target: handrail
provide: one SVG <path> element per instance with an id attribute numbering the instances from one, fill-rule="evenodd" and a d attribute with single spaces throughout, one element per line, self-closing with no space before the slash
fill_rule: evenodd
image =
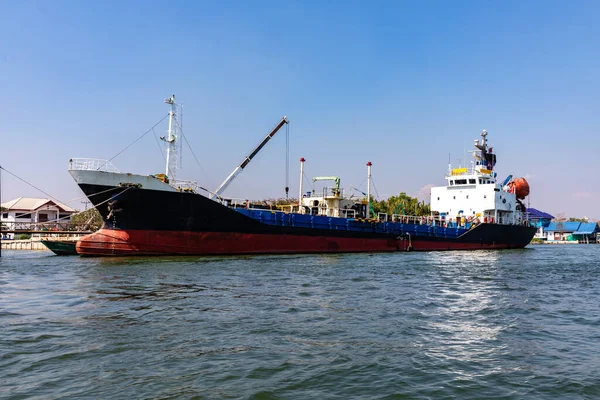
<path id="1" fill-rule="evenodd" d="M 530 225 L 530 221 L 524 218 L 515 218 L 513 223 L 506 223 L 496 220 L 492 217 L 476 216 L 462 216 L 451 217 L 447 215 L 443 217 L 439 215 L 420 216 L 397 214 L 378 213 L 374 218 L 367 219 L 360 217 L 354 209 L 346 208 L 324 208 L 319 205 L 314 207 L 306 206 L 312 210 L 315 208 L 320 211 L 314 216 L 317 216 L 352 219 L 383 223 L 401 223 L 442 227 L 460 227 L 467 228 L 482 224 L 519 225 Z M 282 205 L 277 207 L 268 208 L 254 207 L 244 199 L 242 203 L 232 201 L 230 205 L 236 208 L 244 208 L 249 210 L 266 211 L 281 213 L 295 213 L 304 214 L 296 208 L 299 206 L 295 204 Z M 334 211 L 335 216 L 325 213 Z M 311 214 L 310 210 L 306 214 Z"/>
<path id="2" fill-rule="evenodd" d="M 181 191 L 190 191 L 197 192 L 198 188 L 198 184 L 196 181 L 188 180 L 173 180 L 169 182 L 170 186 L 177 189 Z"/>
<path id="3" fill-rule="evenodd" d="M 57 222 L 56 220 L 43 222 L 32 222 L 10 221 L 3 220 L 1 223 L 3 231 L 37 231 L 41 232 L 57 230 L 70 230 L 74 225 L 71 220 L 66 220 L 63 222 Z"/>
<path id="4" fill-rule="evenodd" d="M 477 166 L 475 167 L 471 167 L 455 168 L 450 171 L 446 174 L 446 178 L 453 177 L 467 176 L 470 175 L 485 176 L 483 177 L 493 176 L 493 170 L 488 170 L 484 168 L 476 169 L 482 166 Z"/>
<path id="5" fill-rule="evenodd" d="M 108 160 L 97 159 L 89 158 L 71 158 L 69 161 L 69 170 L 75 170 L 98 171 L 120 173 L 120 171 Z"/>

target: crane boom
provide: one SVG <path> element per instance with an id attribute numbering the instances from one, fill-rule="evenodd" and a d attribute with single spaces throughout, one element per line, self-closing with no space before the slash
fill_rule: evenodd
<path id="1" fill-rule="evenodd" d="M 265 136 L 265 137 L 251 153 L 247 156 L 244 159 L 221 184 L 210 196 L 211 199 L 215 196 L 220 196 L 220 194 L 224 192 L 229 185 L 242 171 L 250 162 L 256 155 L 266 144 L 283 126 L 289 122 L 284 115 L 281 120 L 273 129 L 270 133 Z"/>
<path id="2" fill-rule="evenodd" d="M 324 177 L 315 177 L 313 178 L 313 182 L 320 181 L 334 181 L 335 188 L 339 190 L 340 188 L 340 178 L 336 176 L 326 176 Z"/>

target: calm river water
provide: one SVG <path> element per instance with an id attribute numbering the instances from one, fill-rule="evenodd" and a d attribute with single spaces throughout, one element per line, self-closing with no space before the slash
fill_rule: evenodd
<path id="1" fill-rule="evenodd" d="M 488 399 L 600 398 L 600 245 L 575 246 L 535 246 L 517 251 L 450 252 L 219 258 L 171 258 L 91 259 L 53 256 L 46 252 L 3 251 L 0 261 L 0 399 L 231 399 L 371 399 L 375 398 Z"/>

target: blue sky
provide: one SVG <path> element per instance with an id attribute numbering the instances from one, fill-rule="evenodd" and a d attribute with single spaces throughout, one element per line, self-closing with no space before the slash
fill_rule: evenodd
<path id="1" fill-rule="evenodd" d="M 426 192 L 426 186 L 443 184 L 449 155 L 456 165 L 484 128 L 498 156 L 497 172 L 502 178 L 509 174 L 527 177 L 532 188 L 531 205 L 557 215 L 600 218 L 599 109 L 600 34 L 598 2 L 509 1 L 413 2 L 356 1 L 148 2 L 0 1 L 0 107 L 4 116 L 0 125 L 0 165 L 65 201 L 82 195 L 67 172 L 69 157 L 111 158 L 167 113 L 162 100 L 173 92 L 184 105 L 184 130 L 203 168 L 185 151 L 179 178 L 193 179 L 214 189 L 284 114 L 290 119 L 291 194 L 297 194 L 299 157 L 306 157 L 306 175 L 340 175 L 344 188 L 364 182 L 367 161 L 372 161 L 375 186 L 381 198 L 403 191 L 413 195 Z M 280 132 L 229 188 L 227 195 L 246 198 L 283 197 L 285 182 L 285 136 Z M 152 134 L 112 161 L 123 171 L 147 174 L 163 172 L 164 163 Z M 3 173 L 2 199 L 43 195 Z M 165 134 L 165 123 L 157 129 L 157 134 Z"/>

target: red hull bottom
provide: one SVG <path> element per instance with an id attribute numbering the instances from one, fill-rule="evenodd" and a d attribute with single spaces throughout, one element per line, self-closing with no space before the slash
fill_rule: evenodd
<path id="1" fill-rule="evenodd" d="M 86 256 L 121 256 L 144 255 L 230 255 L 253 254 L 285 254 L 318 253 L 418 251 L 496 249 L 521 248 L 525 246 L 505 244 L 486 244 L 463 242 L 456 240 L 421 240 L 417 238 L 408 239 L 364 238 L 261 234 L 212 232 L 151 231 L 135 230 L 129 231 L 102 229 L 94 233 L 83 237 L 77 244 L 77 253 Z"/>

